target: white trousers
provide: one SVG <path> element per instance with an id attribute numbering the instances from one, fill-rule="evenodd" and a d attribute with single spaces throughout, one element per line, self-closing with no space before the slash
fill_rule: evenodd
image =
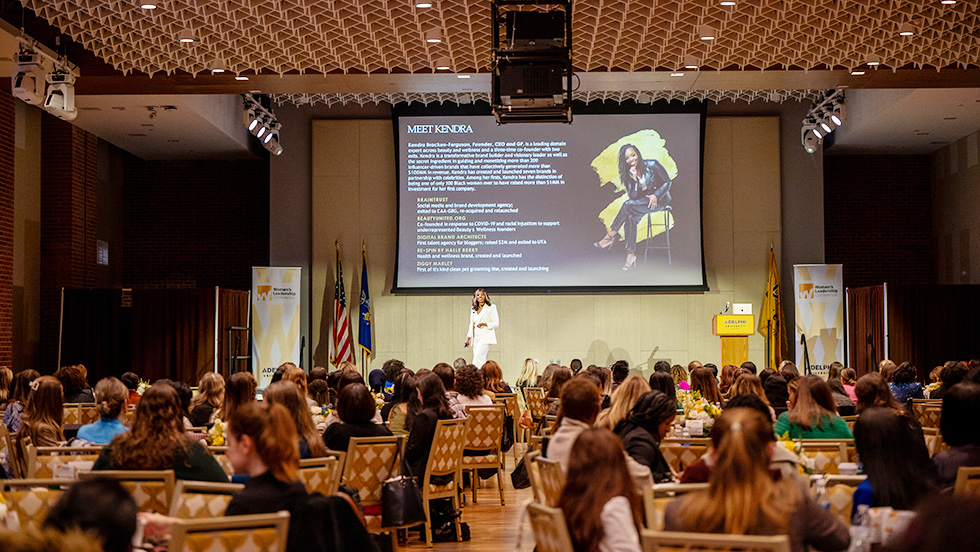
<path id="1" fill-rule="evenodd" d="M 486 361 L 488 352 L 490 347 L 490 343 L 473 343 L 473 357 L 472 364 L 478 368 L 481 368 Z"/>

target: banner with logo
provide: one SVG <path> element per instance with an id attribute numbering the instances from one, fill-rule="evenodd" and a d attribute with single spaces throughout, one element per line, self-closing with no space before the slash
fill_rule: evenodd
<path id="1" fill-rule="evenodd" d="M 252 371 L 261 389 L 267 387 L 277 367 L 286 361 L 300 365 L 300 310 L 301 268 L 295 267 L 253 267 L 251 312 L 252 334 Z"/>
<path id="2" fill-rule="evenodd" d="M 810 366 L 813 373 L 825 378 L 832 362 L 838 361 L 846 364 L 844 348 L 844 293 L 842 281 L 842 265 L 812 264 L 814 265 L 794 265 L 794 273 L 796 336 L 796 364 L 802 375 L 805 365 L 804 350 L 800 340 L 805 338 Z"/>

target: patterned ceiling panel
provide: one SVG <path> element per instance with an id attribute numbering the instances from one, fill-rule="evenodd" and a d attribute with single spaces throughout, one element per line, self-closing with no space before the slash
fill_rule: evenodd
<path id="1" fill-rule="evenodd" d="M 439 58 L 448 58 L 455 72 L 486 71 L 490 62 L 490 0 L 436 0 L 432 8 L 416 8 L 413 0 L 160 0 L 158 10 L 141 10 L 138 0 L 23 0 L 23 4 L 123 73 L 169 74 L 206 72 L 217 59 L 233 73 L 305 74 L 310 73 L 429 73 Z M 722 7 L 717 0 L 575 0 L 573 22 L 573 53 L 577 71 L 638 71 L 675 69 L 689 54 L 704 68 L 723 70 L 849 69 L 861 65 L 871 56 L 880 56 L 883 67 L 975 68 L 980 66 L 980 15 L 974 0 L 945 5 L 936 0 L 918 2 L 898 0 L 738 0 L 735 7 Z M 712 26 L 718 37 L 712 41 L 699 40 L 699 27 Z M 424 37 L 432 29 L 442 34 L 442 43 L 428 44 Z M 181 33 L 189 32 L 196 40 L 189 44 L 177 42 Z M 913 36 L 898 35 L 905 25 L 914 30 Z"/>

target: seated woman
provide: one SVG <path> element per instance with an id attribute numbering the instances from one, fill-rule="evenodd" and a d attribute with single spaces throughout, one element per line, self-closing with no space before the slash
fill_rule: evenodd
<path id="1" fill-rule="evenodd" d="M 74 482 L 60 497 L 47 514 L 43 525 L 65 532 L 73 530 L 81 530 L 97 535 L 102 542 L 102 551 L 107 552 L 129 552 L 133 550 L 132 539 L 137 527 L 138 507 L 132 495 L 115 480 L 102 478 Z"/>
<path id="2" fill-rule="evenodd" d="M 315 402 L 309 394 L 308 387 L 308 379 L 306 374 L 302 369 L 297 366 L 289 364 L 283 374 L 282 381 L 289 381 L 295 384 L 301 391 L 305 400 L 309 406 L 315 405 Z"/>
<path id="3" fill-rule="evenodd" d="M 572 378 L 572 374 L 570 368 L 562 366 L 558 366 L 552 374 L 547 390 L 548 407 L 546 411 L 546 415 L 557 415 L 560 408 L 560 397 L 563 386 Z"/>
<path id="4" fill-rule="evenodd" d="M 931 461 L 937 475 L 938 484 L 942 487 L 952 487 L 955 482 L 958 467 L 980 467 L 980 424 L 976 424 L 976 417 L 980 409 L 980 385 L 972 382 L 961 382 L 950 388 L 943 398 L 940 431 L 943 439 L 950 448 L 936 454 Z"/>
<path id="5" fill-rule="evenodd" d="M 231 375 L 228 379 L 226 386 L 222 407 L 216 416 L 223 420 L 227 420 L 235 409 L 245 404 L 256 400 L 256 395 L 257 383 L 251 372 L 243 371 Z"/>
<path id="6" fill-rule="evenodd" d="M 772 406 L 777 417 L 788 410 L 789 400 L 789 393 L 787 381 L 783 376 L 777 373 L 773 372 L 773 374 L 766 378 L 763 383 L 763 388 L 769 404 Z M 760 377 L 760 380 L 764 379 Z"/>
<path id="7" fill-rule="evenodd" d="M 513 393 L 512 389 L 507 383 L 502 381 L 503 376 L 501 367 L 496 361 L 488 360 L 481 368 L 484 379 L 484 389 L 488 392 L 493 394 L 500 393 Z"/>
<path id="8" fill-rule="evenodd" d="M 776 420 L 775 411 L 769 402 L 763 389 L 760 378 L 750 373 L 743 373 L 734 382 L 730 390 L 730 399 L 742 395 L 751 395 L 757 397 L 765 404 L 769 411 L 772 421 Z"/>
<path id="9" fill-rule="evenodd" d="M 378 550 L 363 525 L 342 499 L 335 497 L 324 497 L 316 493 L 310 496 L 299 479 L 299 452 L 297 444 L 299 438 L 289 412 L 281 405 L 262 402 L 251 402 L 235 410 L 228 422 L 228 459 L 237 473 L 249 476 L 244 488 L 231 499 L 225 511 L 225 516 L 271 513 L 284 510 L 291 513 L 286 548 L 286 552 L 298 552 L 330 550 Z M 295 385 L 282 381 L 274 385 Z"/>
<path id="10" fill-rule="evenodd" d="M 439 376 L 432 372 L 420 374 L 416 379 L 418 396 L 421 403 L 421 409 L 417 412 L 410 412 L 407 424 L 410 428 L 408 440 L 405 447 L 404 456 L 414 476 L 421 482 L 426 468 L 438 420 L 454 419 L 452 413 L 449 408 L 443 384 Z M 437 481 L 434 477 L 433 484 L 445 484 L 450 481 Z"/>
<path id="11" fill-rule="evenodd" d="M 778 417 L 774 427 L 775 435 L 780 436 L 787 434 L 792 439 L 851 439 L 853 436 L 847 424 L 836 412 L 836 406 L 827 383 L 819 377 L 811 374 L 793 380 L 789 387 L 789 410 Z"/>
<path id="12" fill-rule="evenodd" d="M 891 379 L 888 385 L 894 395 L 900 404 L 905 404 L 908 399 L 924 399 L 924 392 L 922 383 L 915 381 L 917 373 L 915 368 L 910 362 L 903 362 L 892 372 Z"/>
<path id="13" fill-rule="evenodd" d="M 936 489 L 929 471 L 929 454 L 925 444 L 921 428 L 917 422 L 888 408 L 874 407 L 863 412 L 856 421 L 854 433 L 855 444 L 867 478 L 858 485 L 853 498 L 852 517 L 862 503 L 876 508 L 886 506 L 899 510 L 911 510 L 924 498 L 934 493 Z"/>
<path id="14" fill-rule="evenodd" d="M 380 413 L 383 420 L 389 421 L 389 430 L 395 435 L 408 435 L 408 429 L 406 422 L 409 412 L 409 405 L 418 399 L 415 376 L 409 370 L 405 370 L 396 375 L 394 383 L 392 398 L 382 409 Z"/>
<path id="15" fill-rule="evenodd" d="M 146 390 L 136 408 L 132 431 L 116 436 L 110 444 L 106 446 L 93 466 L 93 470 L 174 470 L 176 479 L 228 483 L 228 477 L 213 456 L 199 443 L 190 439 L 184 434 L 179 401 L 176 390 L 167 383 L 158 382 Z"/>
<path id="16" fill-rule="evenodd" d="M 327 449 L 313 422 L 311 413 L 302 391 L 293 383 L 284 379 L 266 388 L 263 394 L 264 401 L 273 404 L 278 404 L 284 407 L 291 417 L 295 430 L 298 434 L 297 440 L 301 459 L 312 458 L 320 458 L 327 455 Z"/>
<path id="17" fill-rule="evenodd" d="M 198 386 L 198 394 L 191 399 L 189 420 L 192 427 L 203 427 L 212 425 L 214 421 L 216 412 L 221 409 L 224 400 L 225 386 L 224 380 L 218 373 L 209 372 L 200 378 Z"/>
<path id="18" fill-rule="evenodd" d="M 32 369 L 26 369 L 13 376 L 10 394 L 3 417 L 3 422 L 9 432 L 12 434 L 19 432 L 22 426 L 22 420 L 28 397 L 31 391 L 31 383 L 40 376 L 38 372 Z"/>
<path id="19" fill-rule="evenodd" d="M 112 377 L 102 379 L 96 384 L 95 391 L 96 404 L 100 419 L 92 423 L 84 425 L 78 429 L 77 438 L 97 444 L 109 444 L 117 434 L 125 433 L 128 429 L 121 420 L 125 411 L 129 396 L 129 389 L 118 379 Z"/>
<path id="20" fill-rule="evenodd" d="M 792 552 L 804 552 L 810 547 L 825 552 L 845 551 L 849 545 L 848 529 L 828 511 L 822 508 L 791 479 L 774 479 L 769 467 L 774 438 L 770 423 L 764 415 L 750 408 L 734 408 L 724 411 L 716 421 L 711 434 L 716 460 L 709 479 L 709 489 L 687 494 L 668 503 L 665 512 L 665 531 L 707 532 L 746 535 L 771 535 L 788 534 Z"/>
<path id="21" fill-rule="evenodd" d="M 91 403 L 95 402 L 93 391 L 89 385 L 86 378 L 87 370 L 84 370 L 84 365 L 72 365 L 59 368 L 53 375 L 58 379 L 62 386 L 64 394 L 63 402 L 68 403 Z"/>
<path id="22" fill-rule="evenodd" d="M 650 391 L 641 395 L 639 399 L 627 417 L 618 423 L 614 431 L 621 440 L 626 451 L 637 462 L 649 468 L 655 483 L 672 480 L 672 472 L 659 448 L 660 441 L 667 435 L 676 416 L 676 403 L 665 394 L 658 391 Z"/>
<path id="23" fill-rule="evenodd" d="M 575 550 L 604 551 L 641 551 L 639 539 L 642 515 L 642 503 L 634 488 L 621 443 L 609 430 L 602 428 L 588 428 L 579 434 L 570 451 L 566 482 L 558 501 L 558 506 L 563 512 Z"/>
<path id="24" fill-rule="evenodd" d="M 650 390 L 657 390 L 662 392 L 669 396 L 677 404 L 678 408 L 682 408 L 681 404 L 677 399 L 677 389 L 671 376 L 666 372 L 656 371 L 650 375 L 649 382 Z"/>
<path id="25" fill-rule="evenodd" d="M 364 385 L 364 379 L 359 373 L 349 370 L 342 370 L 340 375 L 336 383 L 336 395 L 338 401 L 340 392 L 349 385 L 358 384 Z M 336 411 L 328 413 L 325 419 L 325 426 L 328 427 L 341 421 Z M 379 424 L 384 423 L 381 412 L 376 408 L 372 417 L 372 422 Z"/>
<path id="26" fill-rule="evenodd" d="M 722 396 L 711 370 L 702 366 L 693 369 L 690 373 L 691 391 L 696 391 L 701 393 L 701 397 L 710 403 L 720 405 L 722 402 Z"/>
<path id="27" fill-rule="evenodd" d="M 837 409 L 837 413 L 842 416 L 852 416 L 856 414 L 856 404 L 847 395 L 840 378 L 834 378 L 826 380 L 831 392 Z"/>
<path id="28" fill-rule="evenodd" d="M 612 430 L 628 415 L 642 395 L 651 390 L 649 385 L 641 376 L 633 375 L 627 377 L 616 389 L 612 394 L 610 408 L 600 412 L 595 424 L 597 426 Z"/>
<path id="29" fill-rule="evenodd" d="M 31 391 L 29 395 L 20 433 L 21 438 L 30 437 L 34 446 L 60 446 L 65 440 L 63 430 L 63 418 L 62 385 L 57 379 L 51 376 L 41 376 L 31 383 Z"/>
<path id="30" fill-rule="evenodd" d="M 857 397 L 855 393 L 855 387 L 857 379 L 856 372 L 853 368 L 846 368 L 841 371 L 840 379 L 846 394 L 856 406 L 857 401 Z"/>
<path id="31" fill-rule="evenodd" d="M 365 437 L 392 436 L 391 432 L 385 425 L 374 423 L 373 419 L 377 411 L 374 397 L 364 384 L 353 384 L 345 387 L 340 393 L 337 404 L 336 410 L 341 422 L 333 424 L 327 427 L 323 434 L 323 442 L 329 450 L 347 451 L 350 439 L 354 437 Z"/>
<path id="32" fill-rule="evenodd" d="M 879 373 L 871 373 L 863 376 L 858 380 L 855 386 L 855 393 L 858 400 L 855 406 L 855 411 L 859 415 L 865 410 L 874 407 L 883 407 L 892 409 L 897 413 L 905 413 L 904 405 L 900 404 L 892 393 L 884 378 Z"/>
<path id="33" fill-rule="evenodd" d="M 473 364 L 467 364 L 457 370 L 455 377 L 456 382 L 455 387 L 458 394 L 457 399 L 462 406 L 483 405 L 488 405 L 492 404 L 492 398 L 484 393 L 483 382 L 483 377 L 479 370 Z"/>

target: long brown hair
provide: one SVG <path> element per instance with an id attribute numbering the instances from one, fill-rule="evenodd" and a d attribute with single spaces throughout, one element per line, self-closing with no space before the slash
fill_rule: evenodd
<path id="1" fill-rule="evenodd" d="M 736 366 L 729 364 L 723 366 L 720 376 L 719 387 L 720 391 L 724 394 L 728 394 L 735 381 L 736 375 L 735 377 Z"/>
<path id="2" fill-rule="evenodd" d="M 170 469 L 174 465 L 175 452 L 179 449 L 186 450 L 192 443 L 183 431 L 183 413 L 176 390 L 170 385 L 164 382 L 157 382 L 145 391 L 136 407 L 132 430 L 115 437 L 111 444 L 110 460 L 113 467 L 117 469 L 152 470 Z"/>
<path id="3" fill-rule="evenodd" d="M 474 293 L 471 305 L 473 311 L 476 312 L 479 307 L 479 302 L 476 296 L 478 292 L 483 292 L 485 300 L 484 303 L 487 307 L 492 304 L 490 299 L 484 288 L 478 288 Z"/>
<path id="4" fill-rule="evenodd" d="M 237 408 L 246 403 L 254 401 L 257 387 L 257 383 L 251 372 L 243 371 L 231 375 L 226 384 L 223 404 L 221 410 L 217 416 L 222 419 L 227 419 L 232 411 Z"/>
<path id="5" fill-rule="evenodd" d="M 20 431 L 21 436 L 31 437 L 34 444 L 38 446 L 51 446 L 53 441 L 57 442 L 64 441 L 63 426 L 63 393 L 62 384 L 52 376 L 40 376 L 30 386 L 32 390 L 28 398 L 23 418 L 23 425 Z"/>
<path id="6" fill-rule="evenodd" d="M 494 393 L 500 393 L 505 391 L 501 366 L 495 361 L 491 360 L 487 360 L 481 368 L 485 382 L 484 388 Z"/>
<path id="7" fill-rule="evenodd" d="M 700 366 L 693 369 L 690 373 L 690 383 L 692 391 L 700 391 L 702 398 L 711 403 L 721 403 L 722 399 L 721 394 L 715 381 L 714 376 L 710 369 Z"/>
<path id="8" fill-rule="evenodd" d="M 98 381 L 94 389 L 94 395 L 97 407 L 100 417 L 109 419 L 118 418 L 127 402 L 129 395 L 129 390 L 120 380 L 114 377 L 109 377 Z"/>
<path id="9" fill-rule="evenodd" d="M 228 421 L 228 431 L 237 438 L 247 435 L 253 440 L 256 452 L 270 473 L 278 480 L 288 483 L 298 480 L 299 464 L 299 439 L 293 417 L 283 405 L 273 402 L 260 402 L 254 401 L 241 405 L 235 409 Z M 296 395 L 295 387 L 288 383 L 278 382 L 270 387 L 281 385 L 292 387 Z"/>
<path id="10" fill-rule="evenodd" d="M 299 437 L 305 437 L 312 458 L 323 457 L 327 455 L 327 449 L 320 435 L 313 424 L 311 412 L 301 391 L 295 384 L 289 381 L 283 380 L 267 387 L 263 393 L 263 397 L 265 401 L 283 406 L 287 411 L 292 419 L 295 430 L 298 434 L 297 441 Z"/>
<path id="11" fill-rule="evenodd" d="M 774 482 L 768 468 L 770 462 L 768 448 L 774 439 L 771 422 L 759 412 L 750 408 L 737 407 L 725 410 L 716 421 L 711 433 L 712 444 L 718 457 L 709 479 L 709 488 L 705 491 L 692 494 L 685 498 L 679 512 L 680 530 L 698 532 L 713 532 L 721 528 L 725 534 L 756 534 L 765 527 L 775 527 L 778 533 L 786 533 L 790 513 L 800 493 L 790 480 Z"/>
<path id="12" fill-rule="evenodd" d="M 636 492 L 627 467 L 622 443 L 612 432 L 604 428 L 588 428 L 578 435 L 570 452 L 567 479 L 558 501 L 558 507 L 562 509 L 576 552 L 596 552 L 604 536 L 601 514 L 603 508 L 610 499 L 619 496 L 625 497 L 630 505 L 634 524 L 639 532 L 642 515 L 642 503 Z"/>
<path id="13" fill-rule="evenodd" d="M 304 371 L 297 366 L 293 365 L 286 368 L 281 381 L 288 381 L 294 383 L 300 390 L 304 398 L 308 395 L 308 384 L 307 377 Z"/>
<path id="14" fill-rule="evenodd" d="M 13 372 L 8 366 L 0 366 L 0 404 L 7 403 L 11 390 L 11 384 L 13 377 Z"/>
<path id="15" fill-rule="evenodd" d="M 858 379 L 854 389 L 857 400 L 855 411 L 859 414 L 868 408 L 877 407 L 882 407 L 889 408 L 899 413 L 904 413 L 904 407 L 897 400 L 892 393 L 885 379 L 881 374 L 875 373 L 869 373 Z"/>
<path id="16" fill-rule="evenodd" d="M 190 407 L 191 410 L 200 405 L 206 402 L 210 404 L 216 410 L 220 409 L 223 403 L 225 384 L 224 380 L 219 374 L 212 372 L 208 372 L 201 377 L 198 384 L 198 394 L 191 400 Z"/>
<path id="17" fill-rule="evenodd" d="M 793 406 L 789 409 L 788 416 L 790 422 L 805 430 L 809 430 L 815 426 L 819 428 L 825 425 L 825 421 L 831 423 L 830 418 L 836 414 L 836 406 L 829 386 L 823 379 L 815 375 L 811 374 L 794 379 L 789 385 L 797 384 Z"/>
<path id="18" fill-rule="evenodd" d="M 752 395 L 761 399 L 766 406 L 772 406 L 765 394 L 760 377 L 747 372 L 739 376 L 732 385 L 730 393 L 730 397 L 741 395 Z"/>
<path id="19" fill-rule="evenodd" d="M 31 390 L 30 384 L 41 375 L 36 370 L 30 369 L 19 371 L 12 379 L 11 391 L 9 397 L 8 404 L 18 401 L 26 406 L 27 400 Z"/>

